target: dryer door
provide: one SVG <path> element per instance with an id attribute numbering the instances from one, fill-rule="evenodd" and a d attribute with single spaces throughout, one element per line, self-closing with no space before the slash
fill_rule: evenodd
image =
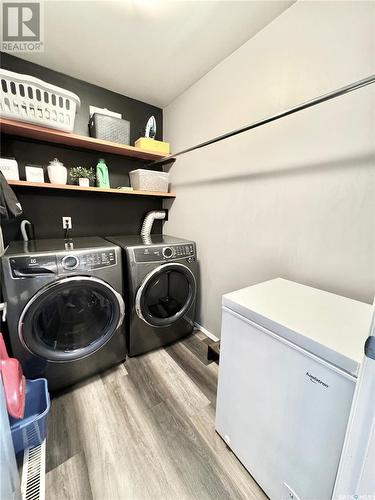
<path id="1" fill-rule="evenodd" d="M 123 321 L 124 313 L 124 303 L 122 297 L 112 287 L 102 280 L 92 277 L 72 276 L 55 282 L 45 287 L 32 297 L 26 306 L 21 316 L 18 329 L 20 340 L 30 352 L 50 361 L 61 362 L 79 359 L 89 355 L 96 351 L 109 341 Z"/>
<path id="2" fill-rule="evenodd" d="M 139 289 L 136 296 L 136 311 L 139 317 L 145 321 L 149 325 L 158 327 L 167 326 L 175 322 L 186 314 L 194 301 L 196 293 L 196 282 L 195 277 L 191 270 L 186 266 L 178 263 L 169 263 L 160 266 L 147 275 Z"/>

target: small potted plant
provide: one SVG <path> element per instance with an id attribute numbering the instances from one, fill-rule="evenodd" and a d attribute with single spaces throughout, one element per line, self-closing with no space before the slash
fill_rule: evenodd
<path id="1" fill-rule="evenodd" d="M 79 186 L 83 186 L 86 187 L 90 186 L 90 181 L 94 181 L 95 180 L 95 176 L 93 168 L 88 168 L 80 166 L 76 167 L 74 167 L 70 169 L 70 178 L 74 183 L 78 183 Z"/>

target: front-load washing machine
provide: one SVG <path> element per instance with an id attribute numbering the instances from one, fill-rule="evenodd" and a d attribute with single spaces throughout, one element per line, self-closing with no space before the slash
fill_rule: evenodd
<path id="1" fill-rule="evenodd" d="M 10 243 L 2 259 L 3 290 L 7 308 L 7 320 L 12 354 L 21 362 L 26 378 L 47 377 L 51 392 L 70 385 L 123 361 L 126 355 L 126 344 L 124 330 L 124 311 L 121 250 L 115 245 L 97 237 L 68 240 L 42 240 Z"/>
<path id="2" fill-rule="evenodd" d="M 165 235 L 152 235 L 146 238 L 139 236 L 126 236 L 106 237 L 111 241 L 123 249 L 124 259 L 125 281 L 127 289 L 128 308 L 127 337 L 128 356 L 141 354 L 170 343 L 192 332 L 194 326 L 197 285 L 197 271 L 196 248 L 195 242 Z"/>

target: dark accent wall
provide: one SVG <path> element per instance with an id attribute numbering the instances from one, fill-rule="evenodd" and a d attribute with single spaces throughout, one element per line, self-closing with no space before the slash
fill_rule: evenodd
<path id="1" fill-rule="evenodd" d="M 89 105 L 100 107 L 121 113 L 123 118 L 131 121 L 131 144 L 143 134 L 147 120 L 151 115 L 155 116 L 157 123 L 157 130 L 156 139 L 162 140 L 163 120 L 162 110 L 156 107 L 83 81 L 71 77 L 2 52 L 1 53 L 1 68 L 23 74 L 30 75 L 75 93 L 80 97 L 81 103 L 80 109 L 76 116 L 74 132 L 81 135 L 88 135 Z M 113 71 L 116 71 L 116 66 L 114 61 Z"/>
<path id="2" fill-rule="evenodd" d="M 40 189 L 20 187 L 13 187 L 23 207 L 25 217 L 35 225 L 35 236 L 38 238 L 63 237 L 61 216 L 71 216 L 73 224 L 72 236 L 135 234 L 139 232 L 144 215 L 150 210 L 161 209 L 162 205 L 161 199 L 155 198 L 108 194 Z M 157 121 L 157 139 L 162 140 L 162 109 L 153 106 L 23 60 L 1 52 L 1 68 L 33 76 L 76 93 L 81 98 L 81 106 L 76 118 L 74 132 L 83 135 L 88 135 L 89 104 L 121 113 L 123 117 L 131 122 L 131 145 L 143 133 L 148 117 L 154 115 Z M 18 161 L 21 179 L 25 179 L 24 165 L 28 163 L 39 164 L 45 168 L 45 180 L 48 180 L 46 168 L 50 160 L 56 157 L 68 168 L 80 165 L 95 168 L 99 158 L 104 157 L 109 170 L 111 187 L 129 186 L 128 171 L 146 166 L 145 162 L 102 153 L 35 141 L 3 134 L 1 138 L 1 156 L 14 156 Z M 12 239 L 20 239 L 19 221 L 8 223 L 2 223 L 6 242 Z M 154 232 L 161 232 L 161 223 L 157 222 L 154 228 Z"/>

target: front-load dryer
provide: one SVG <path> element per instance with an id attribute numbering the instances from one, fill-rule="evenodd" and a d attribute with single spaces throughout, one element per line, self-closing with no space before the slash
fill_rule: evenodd
<path id="1" fill-rule="evenodd" d="M 125 308 L 123 297 L 121 249 L 101 238 L 77 238 L 73 240 L 42 240 L 10 243 L 2 259 L 3 288 L 7 309 L 7 320 L 12 354 L 21 362 L 26 378 L 46 377 L 51 391 L 66 387 L 123 361 L 126 355 L 126 344 L 124 330 L 124 318 Z"/>
<path id="2" fill-rule="evenodd" d="M 165 235 L 151 235 L 150 237 L 134 236 L 124 236 L 106 237 L 110 241 L 123 248 L 125 278 L 128 306 L 127 337 L 128 355 L 132 356 L 141 354 L 170 343 L 192 332 L 194 325 L 197 288 L 197 271 L 196 248 L 195 242 Z"/>

